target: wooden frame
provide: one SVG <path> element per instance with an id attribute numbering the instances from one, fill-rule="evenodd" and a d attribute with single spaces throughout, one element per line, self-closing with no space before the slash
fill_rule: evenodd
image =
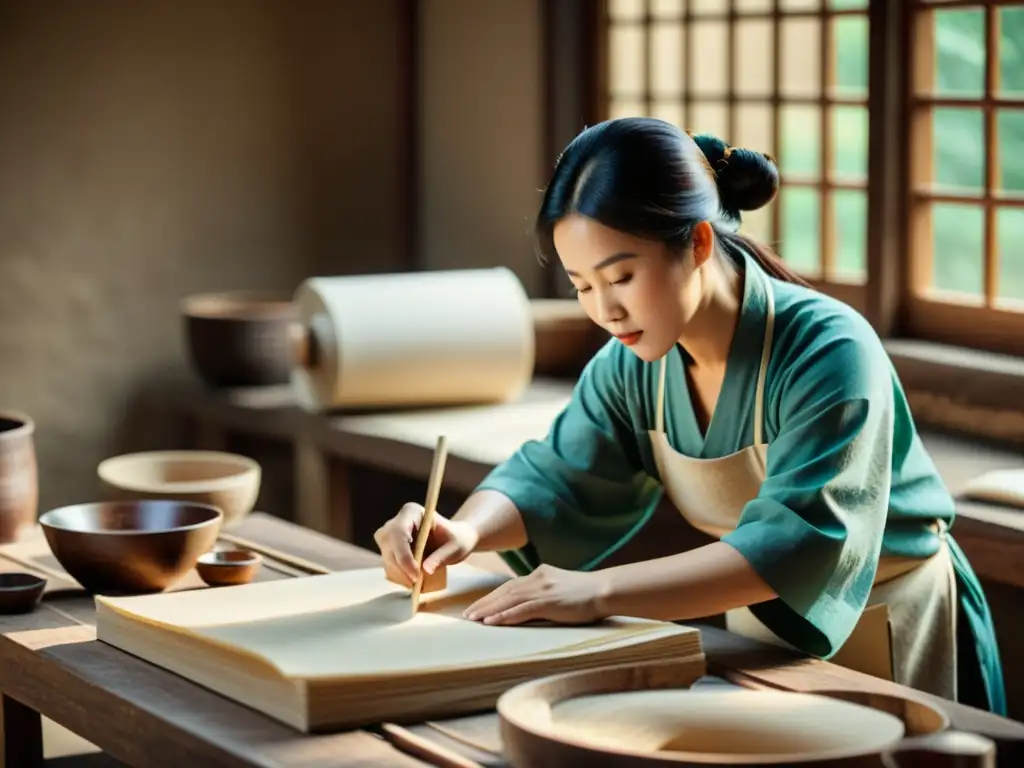
<path id="1" fill-rule="evenodd" d="M 779 198 L 768 208 L 770 238 L 776 241 L 782 232 L 786 192 L 803 188 L 816 192 L 820 214 L 817 237 L 820 252 L 816 274 L 807 274 L 809 281 L 865 312 L 867 305 L 863 281 L 837 275 L 835 193 L 847 191 L 863 193 L 867 205 L 869 174 L 845 175 L 837 172 L 834 154 L 833 117 L 835 108 L 860 107 L 870 114 L 867 95 L 837 93 L 833 24 L 839 19 L 868 18 L 868 8 L 785 9 L 781 0 L 771 0 L 769 10 L 744 10 L 737 0 L 723 0 L 723 12 L 697 12 L 692 2 L 679 1 L 679 14 L 655 16 L 651 0 L 641 1 L 642 14 L 631 20 L 613 20 L 610 15 L 610 0 L 603 0 L 598 8 L 600 35 L 606 44 L 600 48 L 597 68 L 601 78 L 599 88 L 605 97 L 598 100 L 595 120 L 612 116 L 608 71 L 610 59 L 607 31 L 613 26 L 638 26 L 645 36 L 642 91 L 624 98 L 640 105 L 644 113 L 651 114 L 658 103 L 677 103 L 683 120 L 687 122 L 700 106 L 713 106 L 725 110 L 724 138 L 738 135 L 740 109 L 757 105 L 771 110 L 770 146 L 752 148 L 765 150 L 778 160 L 783 185 Z M 818 21 L 816 95 L 785 93 L 782 50 L 784 22 Z M 741 93 L 737 69 L 740 29 L 743 23 L 769 23 L 772 66 L 767 89 L 762 94 Z M 817 173 L 809 175 L 786 171 L 787 159 L 783 143 L 783 114 L 786 107 L 816 109 L 818 122 Z M 655 78 L 650 44 L 657 25 L 682 25 L 684 58 L 679 99 L 656 97 L 651 86 Z M 694 95 L 694 71 L 697 66 L 697 24 L 724 24 L 727 42 L 725 88 L 720 95 Z M 865 272 L 869 260 L 866 253 L 862 256 Z"/>
<path id="2" fill-rule="evenodd" d="M 947 0 L 938 4 L 932 0 L 910 0 L 908 8 L 912 42 L 912 58 L 906 65 L 911 77 L 908 110 L 911 144 L 909 178 L 909 282 L 906 333 L 950 343 L 1024 356 L 1024 306 L 1002 307 L 998 295 L 998 271 L 997 220 L 999 209 L 1024 208 L 1024 196 L 1000 194 L 1000 171 L 997 117 L 1003 109 L 1024 109 L 1024 98 L 1000 98 L 1000 7 L 1024 8 L 1022 0 Z M 933 259 L 932 210 L 935 204 L 961 204 L 978 208 L 982 219 L 982 285 L 979 297 L 944 295 L 931 288 Z M 968 9 L 984 12 L 985 69 L 982 93 L 975 97 L 949 97 L 935 92 L 935 14 Z M 983 122 L 984 175 L 978 194 L 945 191 L 934 187 L 933 115 L 936 109 L 970 108 L 981 111 Z"/>
<path id="3" fill-rule="evenodd" d="M 997 301 L 996 217 L 999 209 L 1024 208 L 1024 196 L 999 194 L 996 117 L 1000 109 L 1024 109 L 1024 99 L 999 96 L 998 37 L 999 7 L 1024 7 L 1024 0 L 869 0 L 863 9 L 829 8 L 827 0 L 812 10 L 785 10 L 783 0 L 771 0 L 768 11 L 740 11 L 737 0 L 727 0 L 724 13 L 693 13 L 691 0 L 680 0 L 688 60 L 692 59 L 693 21 L 717 21 L 727 24 L 729 52 L 726 91 L 718 101 L 728 110 L 730 136 L 736 129 L 737 106 L 752 102 L 750 97 L 737 93 L 735 56 L 737 20 L 760 19 L 772 23 L 772 89 L 769 97 L 755 99 L 773 108 L 772 148 L 784 169 L 785 161 L 780 152 L 782 106 L 805 104 L 820 109 L 819 175 L 810 179 L 783 172 L 783 189 L 809 188 L 819 191 L 820 213 L 821 275 L 811 277 L 812 284 L 863 311 L 883 337 L 916 338 L 1024 357 L 1024 308 Z M 976 302 L 928 291 L 931 231 L 929 212 L 932 204 L 968 202 L 984 211 L 985 294 Z M 933 11 L 984 7 L 987 56 L 984 94 L 972 99 L 937 97 L 930 89 L 934 58 L 929 22 Z M 953 194 L 929 186 L 932 149 L 930 112 L 937 107 L 979 108 L 984 114 L 986 157 L 983 188 L 978 196 Z M 781 93 L 781 19 L 821 19 L 818 97 L 794 98 Z M 866 285 L 835 278 L 834 211 L 830 201 L 837 190 L 867 190 Z M 865 14 L 869 21 L 868 91 L 864 99 L 834 94 L 832 18 Z M 830 111 L 843 104 L 868 106 L 868 179 L 834 179 Z M 600 41 L 595 54 L 595 121 L 610 116 L 608 29 L 610 0 L 601 0 L 595 9 Z M 646 31 L 644 89 L 633 96 L 649 112 L 656 100 L 651 91 L 651 25 L 665 20 L 652 14 L 650 0 L 640 0 L 642 11 L 632 23 Z M 684 117 L 696 100 L 686 79 L 693 67 L 686 66 L 682 100 Z M 772 233 L 781 232 L 782 200 L 772 206 Z"/>

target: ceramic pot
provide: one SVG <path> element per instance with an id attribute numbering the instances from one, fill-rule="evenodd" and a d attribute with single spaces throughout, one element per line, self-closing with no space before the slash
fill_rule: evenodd
<path id="1" fill-rule="evenodd" d="M 250 387 L 288 384 L 292 368 L 292 333 L 296 314 L 290 295 L 242 290 L 217 293 L 207 293 L 188 296 L 181 303 L 188 349 L 194 371 L 207 385 L 217 388 Z"/>
<path id="2" fill-rule="evenodd" d="M 38 510 L 38 472 L 34 438 L 35 424 L 27 415 L 11 411 L 0 411 L 0 543 L 8 543 L 18 539 L 22 531 L 34 524 Z"/>

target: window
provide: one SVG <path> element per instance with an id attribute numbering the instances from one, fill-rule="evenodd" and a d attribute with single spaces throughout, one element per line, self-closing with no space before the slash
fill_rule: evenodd
<path id="1" fill-rule="evenodd" d="M 912 30 L 914 46 L 910 111 L 911 143 L 911 188 L 909 242 L 911 265 L 907 318 L 910 333 L 959 344 L 989 347 L 1005 345 L 1003 337 L 1016 336 L 1015 352 L 1024 353 L 1024 194 L 1024 2 L 919 2 L 913 5 Z"/>
<path id="2" fill-rule="evenodd" d="M 696 132 L 713 133 L 732 144 L 770 153 L 777 160 L 782 178 L 781 193 L 767 209 L 745 214 L 744 229 L 776 248 L 782 257 L 808 278 L 860 307 L 866 272 L 868 112 L 867 92 L 868 0 L 831 0 L 825 8 L 812 0 L 611 0 L 607 3 L 607 116 L 652 115 Z"/>
<path id="3" fill-rule="evenodd" d="M 818 286 L 868 313 L 886 335 L 907 335 L 1024 355 L 1024 0 L 604 0 L 601 20 L 597 119 L 633 114 L 659 116 L 692 131 L 716 133 L 731 144 L 769 152 L 777 159 L 782 177 L 781 193 L 767 210 L 745 218 L 745 230 L 775 247 L 781 256 Z"/>

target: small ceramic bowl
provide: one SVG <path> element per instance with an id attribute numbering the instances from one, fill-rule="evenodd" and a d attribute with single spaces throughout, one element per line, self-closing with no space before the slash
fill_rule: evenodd
<path id="1" fill-rule="evenodd" d="M 223 527 L 228 528 L 241 522 L 252 510 L 258 498 L 263 470 L 258 462 L 247 456 L 228 452 L 196 450 L 151 450 L 108 457 L 98 464 L 97 473 L 105 494 L 112 500 L 156 499 L 212 505 L 223 510 Z"/>
<path id="2" fill-rule="evenodd" d="M 242 548 L 228 548 L 209 551 L 201 556 L 196 565 L 196 569 L 201 579 L 210 586 L 227 586 L 244 584 L 250 582 L 258 572 L 262 562 L 262 558 L 258 553 Z"/>
<path id="3" fill-rule="evenodd" d="M 47 583 L 47 579 L 28 573 L 20 572 L 0 573 L 0 614 L 17 614 L 28 613 L 34 610 L 40 601 Z"/>

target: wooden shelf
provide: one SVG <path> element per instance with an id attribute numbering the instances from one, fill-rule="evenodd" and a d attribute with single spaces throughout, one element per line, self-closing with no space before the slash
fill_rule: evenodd
<path id="1" fill-rule="evenodd" d="M 304 411 L 296 405 L 287 388 L 217 392 L 185 385 L 169 394 L 170 403 L 190 425 L 194 447 L 221 447 L 230 434 L 248 434 L 287 442 L 294 448 L 294 520 L 301 525 L 349 541 L 356 541 L 351 492 L 359 474 L 371 471 L 375 477 L 426 483 L 437 435 L 442 429 L 449 437 L 450 445 L 446 471 L 446 492 L 467 496 L 493 467 L 512 454 L 523 441 L 544 436 L 550 423 L 568 400 L 573 383 L 567 380 L 537 379 L 520 402 L 506 405 L 447 408 L 337 415 L 325 415 Z M 1024 589 L 1024 511 L 960 500 L 954 533 L 981 578 Z M 1024 455 L 926 429 L 921 435 L 950 490 L 957 495 L 968 480 L 992 468 L 1024 467 Z M 374 510 L 378 514 L 388 517 L 387 510 Z"/>

